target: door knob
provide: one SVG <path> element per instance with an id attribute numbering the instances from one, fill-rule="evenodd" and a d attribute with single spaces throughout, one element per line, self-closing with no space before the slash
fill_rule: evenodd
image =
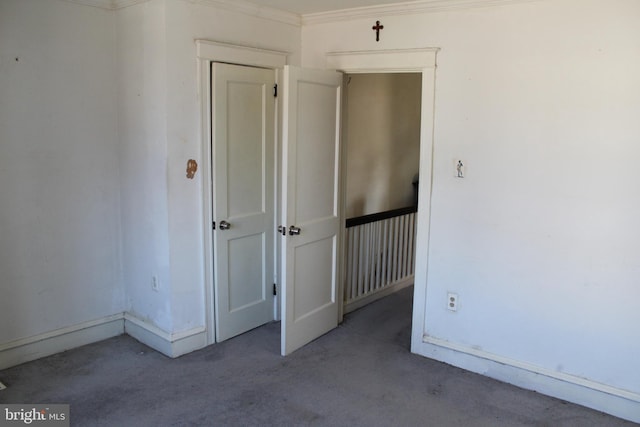
<path id="1" fill-rule="evenodd" d="M 221 222 L 220 220 L 219 229 L 222 230 L 226 230 L 230 229 L 231 225 L 231 224 L 226 221 L 222 220 Z"/>
<path id="2" fill-rule="evenodd" d="M 289 234 L 292 236 L 296 235 L 300 235 L 301 231 L 302 230 L 298 227 L 294 226 L 290 226 L 289 229 Z"/>

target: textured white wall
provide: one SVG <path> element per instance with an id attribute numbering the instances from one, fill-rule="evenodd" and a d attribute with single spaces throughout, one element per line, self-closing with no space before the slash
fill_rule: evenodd
<path id="1" fill-rule="evenodd" d="M 414 190 L 412 182 L 419 169 L 420 129 L 421 74 L 354 74 L 350 76 L 347 88 L 347 107 L 346 130 L 347 164 L 345 176 L 347 185 L 346 198 L 346 214 L 348 218 L 410 206 L 414 204 Z"/>
<path id="2" fill-rule="evenodd" d="M 201 38 L 292 52 L 292 63 L 299 62 L 300 27 L 180 0 L 155 0 L 113 11 L 56 0 L 3 0 L 0 4 L 0 232 L 0 344 L 126 311 L 170 333 L 204 325 L 204 301 L 201 172 L 192 181 L 185 178 L 186 161 L 192 157 L 202 165 L 195 39 Z M 151 289 L 153 275 L 159 280 L 159 292 Z"/>
<path id="3" fill-rule="evenodd" d="M 119 194 L 115 43 L 114 15 L 110 12 L 60 1 L 2 0 L 0 6 L 0 343 L 28 337 L 124 311 L 124 290 L 121 277 L 120 254 Z"/>
<path id="4" fill-rule="evenodd" d="M 117 11 L 118 107 L 120 148 L 119 153 L 121 176 L 124 281 L 127 293 L 127 310 L 139 318 L 144 319 L 166 331 L 172 331 L 167 192 L 167 89 L 166 12 L 163 0 L 154 0 Z M 152 276 L 157 276 L 159 287 L 158 292 L 152 291 Z"/>
<path id="5" fill-rule="evenodd" d="M 200 138 L 200 124 L 201 106 L 198 102 L 195 39 L 204 39 L 260 48 L 290 52 L 292 64 L 299 63 L 300 27 L 233 12 L 203 4 L 196 4 L 182 0 L 178 1 L 168 0 L 167 5 L 167 53 L 168 57 L 167 78 L 167 143 L 168 149 L 167 174 L 169 217 L 169 235 L 171 246 L 172 315 L 174 320 L 174 330 L 182 330 L 204 325 L 204 263 L 202 219 L 203 215 L 202 192 L 202 166 L 194 180 L 186 179 L 185 172 L 188 159 L 196 159 L 201 166 L 208 160 L 202 158 L 202 142 Z"/>
<path id="6" fill-rule="evenodd" d="M 179 332 L 203 326 L 205 321 L 203 230 L 202 171 L 202 143 L 200 139 L 200 105 L 198 97 L 197 65 L 195 39 L 202 39 L 291 52 L 293 63 L 299 62 L 300 27 L 182 0 L 154 0 L 118 11 L 119 94 L 123 205 L 124 273 L 132 313 L 169 332 Z M 200 166 L 193 181 L 185 177 L 188 159 L 195 159 Z M 160 278 L 160 292 L 151 291 L 151 278 L 154 274 Z"/>
<path id="7" fill-rule="evenodd" d="M 374 49 L 439 47 L 436 92 L 432 207 L 428 273 L 427 290 L 425 333 L 447 342 L 640 394 L 640 372 L 637 368 L 640 288 L 638 284 L 640 249 L 640 194 L 638 190 L 637 163 L 640 153 L 640 3 L 634 0 L 551 0 L 457 11 L 384 17 L 382 39 L 376 44 L 370 18 L 307 26 L 303 30 L 303 65 L 323 67 L 325 52 Z M 446 310 L 447 291 L 459 293 L 459 310 L 455 313 Z M 455 179 L 455 160 L 462 159 L 467 167 L 466 179 Z"/>

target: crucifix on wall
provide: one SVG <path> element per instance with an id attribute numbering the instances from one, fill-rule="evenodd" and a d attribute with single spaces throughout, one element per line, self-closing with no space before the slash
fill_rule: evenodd
<path id="1" fill-rule="evenodd" d="M 379 42 L 380 30 L 384 29 L 384 27 L 385 26 L 381 25 L 380 21 L 376 21 L 376 25 L 371 28 L 375 31 L 376 31 L 376 42 Z"/>

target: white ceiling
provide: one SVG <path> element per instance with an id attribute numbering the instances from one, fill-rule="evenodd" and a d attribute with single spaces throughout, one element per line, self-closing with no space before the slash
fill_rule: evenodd
<path id="1" fill-rule="evenodd" d="M 408 3 L 407 0 L 250 0 L 250 2 L 260 6 L 265 6 L 295 13 L 301 15 L 345 9 L 372 6 L 400 3 Z"/>

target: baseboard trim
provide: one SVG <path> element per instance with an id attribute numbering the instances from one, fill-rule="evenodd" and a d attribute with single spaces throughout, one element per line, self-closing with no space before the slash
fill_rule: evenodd
<path id="1" fill-rule="evenodd" d="M 126 333 L 146 345 L 172 358 L 180 356 L 202 348 L 207 345 L 206 327 L 200 327 L 185 331 L 169 333 L 128 313 L 119 313 L 113 315 L 44 333 L 34 336 L 0 344 L 0 370 L 5 369 L 38 359 L 117 336 Z"/>
<path id="2" fill-rule="evenodd" d="M 207 345 L 206 327 L 198 327 L 190 330 L 174 333 L 170 333 L 129 313 L 125 313 L 124 318 L 124 332 L 146 345 L 158 351 L 171 358 L 175 358 L 202 348 Z"/>
<path id="3" fill-rule="evenodd" d="M 422 343 L 412 346 L 412 352 L 430 358 L 527 389 L 568 401 L 635 422 L 640 422 L 640 394 L 630 391 L 617 388 L 573 375 L 551 371 L 531 364 L 506 358 L 487 352 L 430 336 L 425 334 Z"/>
<path id="4" fill-rule="evenodd" d="M 110 338 L 124 333 L 124 323 L 122 313 L 82 323 L 69 327 L 59 329 L 34 336 L 5 343 L 0 345 L 0 370 L 78 347 Z"/>
<path id="5" fill-rule="evenodd" d="M 413 285 L 415 276 L 411 275 L 393 284 L 387 286 L 377 291 L 355 299 L 349 302 L 344 305 L 344 314 L 350 313 L 375 301 L 399 291 L 409 286 Z"/>

